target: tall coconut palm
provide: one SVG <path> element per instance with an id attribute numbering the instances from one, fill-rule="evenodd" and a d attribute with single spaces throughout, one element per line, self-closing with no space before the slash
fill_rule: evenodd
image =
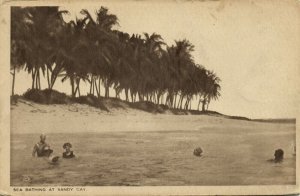
<path id="1" fill-rule="evenodd" d="M 16 70 L 18 71 L 24 67 L 26 62 L 26 56 L 27 46 L 28 48 L 26 41 L 28 33 L 28 30 L 27 21 L 25 21 L 25 12 L 24 8 L 18 7 L 12 7 L 11 10 L 11 51 L 10 49 L 11 61 L 10 68 L 12 72 L 11 73 L 13 77 L 12 86 L 12 95 L 14 95 L 14 91 L 16 74 Z"/>
<path id="2" fill-rule="evenodd" d="M 164 91 L 164 87 L 163 78 L 161 75 L 163 70 L 162 63 L 160 63 L 162 55 L 162 48 L 165 44 L 160 34 L 152 33 L 150 36 L 148 33 L 144 33 L 145 38 L 145 42 L 146 54 L 147 55 L 149 60 L 150 60 L 148 65 L 150 69 L 150 71 L 148 72 L 152 72 L 152 77 L 151 82 L 152 86 L 152 90 L 150 86 L 150 93 L 156 94 L 156 101 L 158 105 L 159 103 L 160 97 L 163 93 Z M 151 74 L 151 73 L 150 73 L 147 74 Z"/>
<path id="3" fill-rule="evenodd" d="M 100 78 L 102 78 L 105 88 L 105 97 L 109 97 L 109 88 L 111 85 L 110 79 L 112 71 L 112 58 L 111 51 L 113 48 L 113 44 L 110 44 L 115 41 L 117 37 L 115 35 L 112 30 L 112 27 L 118 24 L 118 20 L 116 15 L 108 13 L 108 8 L 102 7 L 96 11 L 96 20 L 93 19 L 90 13 L 86 10 L 82 10 L 81 12 L 85 17 L 88 20 L 86 30 L 87 35 L 91 42 L 95 46 L 95 50 L 97 54 L 94 58 L 97 58 L 91 66 L 90 75 L 91 73 L 91 80 L 90 84 L 93 85 L 93 79 L 94 75 L 99 75 Z"/>
<path id="4" fill-rule="evenodd" d="M 181 106 L 185 95 L 184 95 L 182 90 L 183 88 L 184 80 L 189 79 L 188 76 L 189 69 L 188 68 L 192 63 L 193 65 L 193 61 L 191 53 L 194 49 L 194 47 L 188 40 L 184 39 L 184 40 L 175 41 L 175 45 L 170 46 L 172 47 L 167 47 L 167 58 L 169 58 L 168 63 L 169 70 L 170 74 L 170 83 L 168 88 L 167 103 L 172 107 L 176 107 L 176 99 L 178 94 L 181 93 L 179 101 Z"/>
<path id="5" fill-rule="evenodd" d="M 57 32 L 61 30 L 60 26 L 63 22 L 61 15 L 64 11 L 59 11 L 58 7 L 26 7 L 22 8 L 24 12 L 23 19 L 26 23 L 27 28 L 26 35 L 24 39 L 27 47 L 25 52 L 26 60 L 26 65 L 25 69 L 32 74 L 32 88 L 41 88 L 40 81 L 40 70 L 45 76 L 46 64 L 53 63 L 50 58 L 52 55 L 54 49 L 53 44 L 55 41 Z"/>
<path id="6" fill-rule="evenodd" d="M 75 21 L 71 21 L 66 25 L 65 32 L 66 37 L 62 38 L 62 45 L 59 50 L 57 54 L 57 60 L 60 65 L 61 63 L 63 67 L 62 74 L 63 78 L 62 79 L 63 83 L 66 79 L 70 80 L 71 87 L 72 97 L 74 97 L 78 94 L 80 96 L 80 80 L 87 81 L 88 79 L 88 71 L 87 67 L 90 62 L 94 57 L 90 52 L 94 49 L 89 46 L 91 46 L 90 41 L 87 36 L 85 31 L 86 25 L 86 19 L 78 19 L 77 17 Z"/>
<path id="7" fill-rule="evenodd" d="M 220 78 L 216 76 L 216 74 L 214 72 L 210 71 L 208 71 L 208 75 L 207 90 L 207 98 L 206 105 L 207 103 L 206 110 L 208 110 L 208 107 L 211 100 L 217 100 L 220 96 L 221 95 L 220 93 L 221 87 L 219 83 L 221 82 Z"/>

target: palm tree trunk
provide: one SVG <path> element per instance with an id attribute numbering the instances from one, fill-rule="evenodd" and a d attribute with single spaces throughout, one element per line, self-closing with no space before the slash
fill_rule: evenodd
<path id="1" fill-rule="evenodd" d="M 173 91 L 170 95 L 169 102 L 170 100 L 170 107 L 173 107 L 174 98 L 174 94 Z"/>
<path id="2" fill-rule="evenodd" d="M 76 81 L 78 93 L 79 98 L 80 96 L 80 79 L 77 79 Z"/>
<path id="3" fill-rule="evenodd" d="M 58 76 L 58 73 L 54 72 L 56 73 L 52 72 L 51 76 L 50 79 L 51 77 L 50 82 L 50 89 L 53 89 L 53 87 Z"/>
<path id="4" fill-rule="evenodd" d="M 38 69 L 38 89 L 41 90 L 41 86 L 40 77 L 40 71 Z"/>
<path id="5" fill-rule="evenodd" d="M 184 96 L 181 97 L 180 105 L 180 109 L 182 109 L 183 100 Z"/>
<path id="6" fill-rule="evenodd" d="M 38 69 L 37 76 L 37 89 L 41 90 L 40 89 L 40 80 L 39 77 L 40 79 L 39 74 L 40 73 Z"/>
<path id="7" fill-rule="evenodd" d="M 12 88 L 12 97 L 14 95 L 14 91 L 15 81 L 15 74 L 16 76 L 15 69 L 16 69 L 14 65 L 13 74 L 12 73 L 13 77 Z"/>
<path id="8" fill-rule="evenodd" d="M 35 88 L 34 87 L 34 73 L 32 69 L 31 73 L 32 79 L 32 85 L 31 89 Z"/>
<path id="9" fill-rule="evenodd" d="M 188 98 L 186 98 L 186 103 L 185 101 L 184 109 L 187 110 L 188 108 Z"/>
<path id="10" fill-rule="evenodd" d="M 109 96 L 109 88 L 107 79 L 104 80 L 105 93 L 105 97 L 108 98 Z"/>
<path id="11" fill-rule="evenodd" d="M 204 98 L 202 104 L 202 111 L 205 111 L 206 99 L 207 98 Z"/>
<path id="12" fill-rule="evenodd" d="M 109 87 L 108 89 L 107 85 L 105 85 L 105 97 L 108 98 L 109 96 Z"/>
<path id="13" fill-rule="evenodd" d="M 50 90 L 50 84 L 49 71 L 48 67 L 46 68 L 47 70 L 47 77 L 48 87 Z"/>
<path id="14" fill-rule="evenodd" d="M 132 102 L 134 102 L 133 93 L 131 90 L 130 93 Z"/>
<path id="15" fill-rule="evenodd" d="M 34 68 L 32 71 L 32 89 L 36 88 L 35 87 L 36 74 L 36 70 Z"/>
<path id="16" fill-rule="evenodd" d="M 95 79 L 93 78 L 92 91 L 93 96 L 94 95 L 95 89 L 95 81 L 94 83 Z"/>
<path id="17" fill-rule="evenodd" d="M 74 96 L 75 98 L 78 91 L 78 89 L 77 84 L 74 92 Z"/>
<path id="18" fill-rule="evenodd" d="M 143 101 L 143 97 L 139 91 L 138 93 L 139 101 Z"/>
<path id="19" fill-rule="evenodd" d="M 36 89 L 39 89 L 38 84 L 38 72 L 39 74 L 38 70 L 39 69 L 36 70 L 35 83 L 36 83 L 35 86 Z"/>
<path id="20" fill-rule="evenodd" d="M 70 78 L 70 80 L 72 91 L 72 96 L 74 99 L 75 96 L 75 92 L 76 94 L 74 87 L 74 79 L 72 75 Z"/>
<path id="21" fill-rule="evenodd" d="M 157 92 L 157 104 L 159 105 L 161 93 L 159 92 Z"/>
<path id="22" fill-rule="evenodd" d="M 188 98 L 186 98 L 185 106 L 185 110 L 188 110 L 188 105 L 189 101 L 188 103 Z"/>
<path id="23" fill-rule="evenodd" d="M 165 103 L 165 105 L 168 105 L 169 99 L 169 93 L 167 93 Z"/>
<path id="24" fill-rule="evenodd" d="M 188 96 L 187 103 L 187 110 L 189 110 L 190 106 L 189 108 L 191 101 L 191 96 Z"/>
<path id="25" fill-rule="evenodd" d="M 37 89 L 38 88 L 37 85 L 37 73 L 36 71 L 35 78 L 35 82 L 34 80 L 35 84 L 35 87 L 33 88 Z"/>
<path id="26" fill-rule="evenodd" d="M 92 90 L 93 82 L 93 76 L 91 76 L 90 85 L 90 94 L 92 94 Z"/>
<path id="27" fill-rule="evenodd" d="M 199 100 L 197 108 L 198 111 L 200 109 L 201 97 L 199 95 Z"/>
<path id="28" fill-rule="evenodd" d="M 177 97 L 177 92 L 175 95 L 174 104 L 174 109 L 176 107 Z"/>
<path id="29" fill-rule="evenodd" d="M 98 88 L 99 92 L 99 99 L 101 95 L 100 92 L 101 94 L 100 88 L 101 90 L 100 85 L 100 81 L 101 81 L 99 76 L 98 82 L 98 86 L 99 90 Z"/>
<path id="30" fill-rule="evenodd" d="M 96 79 L 94 81 L 95 90 L 96 88 L 97 97 L 100 98 L 100 93 L 97 86 Z"/>
<path id="31" fill-rule="evenodd" d="M 128 103 L 128 88 L 125 88 L 125 94 L 126 100 Z"/>
<path id="32" fill-rule="evenodd" d="M 206 110 L 208 111 L 208 108 L 210 103 L 210 99 L 208 99 L 207 104 Z"/>
<path id="33" fill-rule="evenodd" d="M 178 101 L 177 109 L 179 109 L 180 105 L 180 104 L 182 101 L 183 96 L 181 94 Z"/>

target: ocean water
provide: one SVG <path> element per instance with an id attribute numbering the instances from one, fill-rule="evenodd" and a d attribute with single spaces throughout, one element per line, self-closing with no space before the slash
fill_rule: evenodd
<path id="1" fill-rule="evenodd" d="M 33 158 L 31 155 L 34 144 L 39 141 L 39 134 L 11 134 L 11 186 L 53 186 L 57 185 L 62 186 L 146 186 L 225 185 L 279 185 L 296 183 L 296 158 L 292 147 L 295 142 L 295 131 L 265 132 L 261 131 L 249 132 L 236 130 L 232 131 L 215 131 L 211 130 L 193 131 L 182 131 L 123 132 L 103 133 L 74 133 L 48 134 L 47 140 L 56 155 L 61 156 L 63 151 L 62 145 L 66 142 L 72 142 L 75 159 L 60 159 L 58 164 L 53 165 L 43 158 Z M 266 160 L 273 158 L 274 151 L 278 148 L 282 148 L 285 152 L 284 162 L 275 164 Z M 193 156 L 193 150 L 200 146 L 203 150 L 203 157 Z"/>

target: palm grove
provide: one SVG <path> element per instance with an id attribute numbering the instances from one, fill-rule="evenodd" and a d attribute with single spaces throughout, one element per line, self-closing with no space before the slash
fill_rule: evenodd
<path id="1" fill-rule="evenodd" d="M 68 11 L 62 11 L 57 7 L 11 7 L 11 73 L 13 77 L 12 88 L 12 96 L 14 92 L 16 70 L 25 69 L 32 77 L 32 84 L 31 89 L 41 89 L 41 77 L 46 78 L 48 89 L 52 90 L 55 83 L 59 78 L 62 82 L 69 81 L 72 97 L 80 96 L 80 82 L 89 83 L 89 94 L 101 98 L 99 94 L 109 97 L 109 89 L 113 88 L 118 99 L 122 93 L 127 101 L 148 101 L 158 104 L 164 104 L 173 108 L 190 109 L 192 100 L 198 100 L 198 111 L 202 102 L 202 110 L 206 110 L 211 100 L 217 99 L 220 95 L 220 80 L 215 73 L 194 62 L 191 53 L 195 47 L 186 39 L 176 41 L 173 45 L 167 46 L 160 35 L 155 33 L 150 34 L 146 33 L 142 35 L 135 34 L 131 35 L 114 29 L 118 22 L 117 16 L 108 12 L 108 8 L 102 7 L 96 11 L 95 20 L 87 10 L 81 10 L 82 18 L 73 20 L 69 22 L 64 21 L 63 16 Z M 100 85 L 105 92 L 100 92 Z"/>

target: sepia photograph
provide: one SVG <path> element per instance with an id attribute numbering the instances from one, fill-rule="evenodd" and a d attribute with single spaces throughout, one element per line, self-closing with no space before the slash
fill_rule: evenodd
<path id="1" fill-rule="evenodd" d="M 72 191 L 73 187 L 95 187 L 157 187 L 188 187 L 277 186 L 290 186 L 299 190 L 296 171 L 297 133 L 296 122 L 299 115 L 300 49 L 300 0 L 244 0 L 156 1 L 117 1 L 65 2 L 67 3 L 29 4 L 17 2 L 8 5 L 9 44 L 6 48 L 9 58 L 5 71 L 9 102 L 7 115 L 9 122 L 8 129 L 4 130 L 9 136 L 8 182 L 10 187 L 17 187 L 11 194 L 39 192 L 50 187 L 63 187 L 56 190 Z"/>

